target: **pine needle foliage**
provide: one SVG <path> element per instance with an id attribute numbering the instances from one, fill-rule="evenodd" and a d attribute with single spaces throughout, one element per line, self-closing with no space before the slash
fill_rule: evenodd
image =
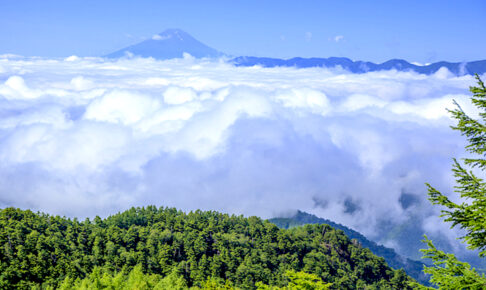
<path id="1" fill-rule="evenodd" d="M 457 120 L 457 125 L 450 128 L 458 131 L 467 138 L 468 144 L 465 148 L 471 156 L 463 159 L 463 164 L 454 158 L 452 170 L 457 184 L 453 190 L 460 195 L 462 202 L 456 203 L 427 183 L 429 199 L 433 204 L 441 206 L 446 209 L 441 210 L 444 221 L 452 223 L 451 228 L 458 226 L 467 233 L 461 238 L 471 250 L 478 250 L 481 257 L 486 257 L 486 184 L 482 178 L 476 175 L 485 173 L 486 164 L 486 88 L 480 77 L 476 74 L 477 86 L 469 87 L 472 94 L 471 101 L 479 111 L 479 118 L 475 119 L 466 114 L 456 101 L 456 108 L 449 111 L 453 118 Z M 486 278 L 468 264 L 460 261 L 452 254 L 447 254 L 437 249 L 426 236 L 425 241 L 430 248 L 423 250 L 424 258 L 431 259 L 434 263 L 435 267 L 425 267 L 424 272 L 431 274 L 431 282 L 443 289 L 486 289 Z"/>

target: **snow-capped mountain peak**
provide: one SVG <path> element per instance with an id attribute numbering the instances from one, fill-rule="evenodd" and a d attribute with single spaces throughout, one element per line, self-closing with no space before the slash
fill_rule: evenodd
<path id="1" fill-rule="evenodd" d="M 151 38 L 136 44 L 132 45 L 110 54 L 106 57 L 114 58 L 130 56 L 151 57 L 158 59 L 182 58 L 185 52 L 197 58 L 208 57 L 218 57 L 223 55 L 222 53 L 200 42 L 184 31 L 179 29 L 168 29 L 163 32 L 152 36 Z"/>

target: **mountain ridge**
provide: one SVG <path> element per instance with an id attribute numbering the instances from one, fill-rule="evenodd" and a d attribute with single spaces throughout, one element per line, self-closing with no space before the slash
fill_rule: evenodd
<path id="1" fill-rule="evenodd" d="M 404 71 L 411 71 L 429 75 L 437 72 L 444 67 L 450 72 L 455 75 L 467 75 L 482 74 L 486 73 L 486 60 L 482 60 L 467 62 L 450 62 L 442 61 L 424 65 L 416 65 L 402 59 L 392 59 L 379 64 L 367 61 L 354 61 L 346 57 L 312 58 L 306 58 L 296 57 L 288 59 L 262 57 L 244 56 L 232 58 L 231 62 L 236 66 L 260 66 L 269 68 L 274 67 L 285 67 L 308 68 L 316 67 L 339 68 L 355 73 L 365 73 L 370 72 L 391 70 Z"/>
<path id="2" fill-rule="evenodd" d="M 362 73 L 391 70 L 404 71 L 412 71 L 417 73 L 430 75 L 436 73 L 443 67 L 453 74 L 458 76 L 467 75 L 482 74 L 486 73 L 486 60 L 481 60 L 465 62 L 453 62 L 441 61 L 424 65 L 420 65 L 414 64 L 402 59 L 393 59 L 380 63 L 359 60 L 355 61 L 345 57 L 313 57 L 309 58 L 297 57 L 286 59 L 267 57 L 243 56 L 229 58 L 228 62 L 236 66 L 249 67 L 247 66 L 278 67 L 290 67 L 303 68 L 322 67 L 343 69 L 352 73 Z M 104 56 L 108 58 L 119 58 L 136 56 L 141 57 L 150 57 L 162 60 L 184 57 L 185 52 L 196 58 L 209 58 L 228 57 L 228 55 L 206 45 L 196 39 L 186 32 L 180 29 L 168 29 L 163 32 L 155 35 L 148 39 L 121 49 Z"/>
<path id="3" fill-rule="evenodd" d="M 347 227 L 327 219 L 320 218 L 314 215 L 298 210 L 297 213 L 290 217 L 285 217 L 281 218 L 279 217 L 268 219 L 269 222 L 273 223 L 279 227 L 286 229 L 307 224 L 326 224 L 338 230 L 342 230 L 349 239 L 355 239 L 362 246 L 371 250 L 376 255 L 384 258 L 387 263 L 393 268 L 398 269 L 402 268 L 409 275 L 424 285 L 430 285 L 428 276 L 422 271 L 425 264 L 419 261 L 416 261 L 400 255 L 390 248 L 380 245 L 375 242 L 368 239 L 360 233 Z"/>

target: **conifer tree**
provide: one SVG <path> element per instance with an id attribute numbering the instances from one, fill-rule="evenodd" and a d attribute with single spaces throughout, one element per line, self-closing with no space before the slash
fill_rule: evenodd
<path id="1" fill-rule="evenodd" d="M 457 102 L 454 110 L 449 110 L 453 118 L 457 120 L 457 125 L 450 128 L 458 131 L 467 138 L 468 144 L 465 148 L 471 157 L 464 158 L 462 163 L 455 159 L 453 161 L 453 171 L 457 184 L 454 189 L 456 193 L 460 194 L 462 202 L 456 203 L 427 183 L 429 199 L 432 203 L 443 207 L 441 216 L 447 222 L 452 223 L 451 228 L 458 226 L 467 233 L 461 238 L 467 245 L 469 249 L 479 251 L 480 257 L 486 257 L 486 183 L 482 178 L 485 172 L 486 164 L 486 88 L 480 77 L 476 75 L 478 85 L 470 88 L 472 95 L 471 100 L 473 104 L 479 111 L 479 118 L 475 119 L 465 113 Z M 429 248 L 424 250 L 424 258 L 428 258 L 433 260 L 435 267 L 425 267 L 424 272 L 431 274 L 431 282 L 443 289 L 486 289 L 486 277 L 478 272 L 467 263 L 461 262 L 452 254 L 447 254 L 437 249 L 426 236 L 425 241 Z"/>

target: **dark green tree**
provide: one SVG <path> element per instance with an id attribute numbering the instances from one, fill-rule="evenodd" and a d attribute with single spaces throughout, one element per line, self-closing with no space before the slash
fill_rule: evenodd
<path id="1" fill-rule="evenodd" d="M 451 228 L 458 226 L 467 233 L 461 238 L 467 244 L 469 249 L 478 250 L 481 257 L 486 256 L 486 184 L 479 175 L 483 175 L 486 168 L 486 89 L 481 79 L 476 74 L 477 86 L 469 87 L 473 95 L 471 99 L 472 103 L 479 111 L 479 118 L 475 119 L 465 113 L 455 101 L 456 109 L 449 111 L 457 121 L 457 125 L 450 128 L 458 131 L 467 138 L 468 144 L 465 148 L 471 157 L 464 158 L 462 164 L 454 158 L 453 165 L 453 170 L 456 181 L 455 192 L 460 194 L 462 202 L 456 203 L 427 183 L 429 199 L 433 204 L 443 206 L 441 217 L 447 222 L 452 223 Z M 425 241 L 430 248 L 423 250 L 425 258 L 432 259 L 436 267 L 425 267 L 424 272 L 431 274 L 431 282 L 443 289 L 486 289 L 486 279 L 484 274 L 480 274 L 467 263 L 461 262 L 452 254 L 447 254 L 437 249 L 426 236 Z"/>

